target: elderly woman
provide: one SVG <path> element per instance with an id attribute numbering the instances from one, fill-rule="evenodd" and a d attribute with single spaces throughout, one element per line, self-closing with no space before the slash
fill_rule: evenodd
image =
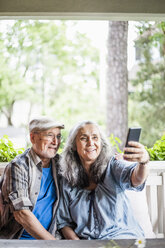
<path id="1" fill-rule="evenodd" d="M 143 145 L 136 142 L 129 142 L 129 147 L 125 148 L 125 151 L 130 153 L 122 155 L 124 159 L 120 160 L 110 155 L 108 144 L 98 125 L 90 121 L 85 121 L 78 124 L 71 130 L 65 147 L 60 165 L 62 177 L 61 186 L 61 199 L 57 215 L 58 228 L 61 232 L 65 239 L 70 239 L 74 240 L 83 239 L 122 239 L 143 237 L 143 231 L 133 216 L 130 204 L 125 193 L 126 189 L 139 191 L 143 189 L 148 172 L 147 164 L 149 160 L 148 154 Z M 127 162 L 132 160 L 134 163 Z"/>

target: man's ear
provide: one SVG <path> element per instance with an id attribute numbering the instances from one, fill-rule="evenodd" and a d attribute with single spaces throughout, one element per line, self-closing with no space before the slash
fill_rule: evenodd
<path id="1" fill-rule="evenodd" d="M 30 135 L 30 140 L 33 145 L 34 143 L 34 133 L 31 132 Z"/>

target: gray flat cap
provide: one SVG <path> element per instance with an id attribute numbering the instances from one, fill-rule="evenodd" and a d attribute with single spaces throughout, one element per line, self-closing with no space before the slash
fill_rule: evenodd
<path id="1" fill-rule="evenodd" d="M 57 128 L 55 127 L 62 129 L 64 129 L 64 124 L 61 123 L 51 118 L 44 116 L 40 116 L 42 117 L 38 117 L 31 120 L 29 124 L 29 130 L 30 132 L 35 131 L 43 131 L 47 130 L 51 128 Z"/>

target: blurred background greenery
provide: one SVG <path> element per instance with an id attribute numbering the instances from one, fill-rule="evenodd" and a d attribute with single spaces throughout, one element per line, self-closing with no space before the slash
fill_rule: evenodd
<path id="1" fill-rule="evenodd" d="M 92 42 L 89 36 L 84 32 L 79 31 L 78 21 L 13 20 L 9 21 L 1 20 L 0 25 L 0 137 L 3 137 L 3 129 L 9 126 L 13 126 L 27 129 L 27 125 L 30 119 L 37 115 L 45 115 L 52 116 L 65 123 L 66 129 L 63 131 L 64 143 L 69 130 L 75 122 L 85 119 L 93 120 L 97 122 L 106 130 L 106 93 L 104 77 L 100 77 L 101 73 L 101 54 L 99 49 Z M 163 135 L 165 128 L 165 22 L 137 22 L 134 24 L 136 32 L 136 38 L 134 41 L 135 57 L 135 61 L 128 73 L 128 115 L 128 126 L 142 126 L 142 131 L 141 142 L 150 147 Z M 105 51 L 102 66 L 106 67 L 105 63 L 107 54 Z"/>

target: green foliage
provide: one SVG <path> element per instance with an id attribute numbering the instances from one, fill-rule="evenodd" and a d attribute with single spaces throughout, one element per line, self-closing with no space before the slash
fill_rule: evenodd
<path id="1" fill-rule="evenodd" d="M 84 34 L 78 31 L 77 23 L 72 21 L 24 20 L 7 21 L 2 21 L 1 25 L 7 27 L 0 32 L 0 54 L 1 58 L 0 67 L 0 111 L 4 113 L 9 121 L 9 116 L 12 125 L 12 118 L 14 104 L 22 99 L 29 103 L 27 113 L 30 117 L 30 113 L 37 104 L 38 110 L 38 114 L 44 114 L 56 117 L 57 113 L 62 116 L 68 113 L 66 119 L 70 120 L 70 116 L 74 111 L 77 106 L 76 113 L 87 112 L 88 106 L 88 101 L 90 98 L 91 111 L 95 112 L 99 105 L 98 98 L 96 106 L 96 96 L 89 97 L 88 88 L 98 95 L 99 89 L 99 53 L 97 49 L 93 47 L 88 37 Z M 86 101 L 86 105 L 81 109 L 78 105 L 81 97 Z M 71 107 L 68 101 L 72 101 L 74 98 L 75 106 Z M 61 103 L 59 108 L 59 101 Z"/>
<path id="2" fill-rule="evenodd" d="M 11 140 L 9 139 L 7 135 L 4 135 L 0 140 L 0 162 L 9 162 L 13 159 L 18 155 L 22 153 L 24 150 L 23 148 L 17 149 L 15 149 L 13 144 Z"/>
<path id="3" fill-rule="evenodd" d="M 60 146 L 58 150 L 58 153 L 61 154 L 64 148 L 66 140 L 68 136 L 68 130 L 64 129 L 63 131 L 62 129 L 62 137 Z"/>
<path id="4" fill-rule="evenodd" d="M 29 86 L 25 84 L 25 80 L 20 76 L 19 72 L 18 72 L 13 69 L 9 68 L 9 67 L 4 61 L 4 59 L 1 55 L 0 68 L 0 109 L 6 116 L 6 117 L 10 119 L 9 124 L 10 125 L 12 125 L 11 121 L 11 117 L 13 110 L 14 103 L 19 100 L 26 99 L 28 99 L 30 94 L 32 93 L 32 87 Z"/>
<path id="5" fill-rule="evenodd" d="M 165 103 L 164 99 L 165 93 L 165 34 L 165 22 L 158 23 L 154 22 L 142 22 L 138 24 L 139 36 L 135 43 L 138 48 L 140 52 L 140 57 L 137 74 L 135 80 L 131 80 L 133 91 L 130 95 L 129 104 L 129 123 L 138 122 L 138 125 L 142 126 L 143 131 L 143 135 L 142 139 L 143 143 L 149 147 L 156 140 L 162 135 L 164 131 L 165 115 Z"/>
<path id="6" fill-rule="evenodd" d="M 117 137 L 114 137 L 114 134 L 111 134 L 109 138 L 109 140 L 112 146 L 118 153 L 122 153 L 122 152 L 119 147 L 119 144 L 121 144 L 121 140 Z"/>
<path id="7" fill-rule="evenodd" d="M 153 146 L 152 148 L 147 148 L 147 150 L 150 156 L 150 160 L 157 160 L 161 161 L 165 160 L 165 135 L 164 135 L 160 138 L 162 139 L 157 140 Z"/>

